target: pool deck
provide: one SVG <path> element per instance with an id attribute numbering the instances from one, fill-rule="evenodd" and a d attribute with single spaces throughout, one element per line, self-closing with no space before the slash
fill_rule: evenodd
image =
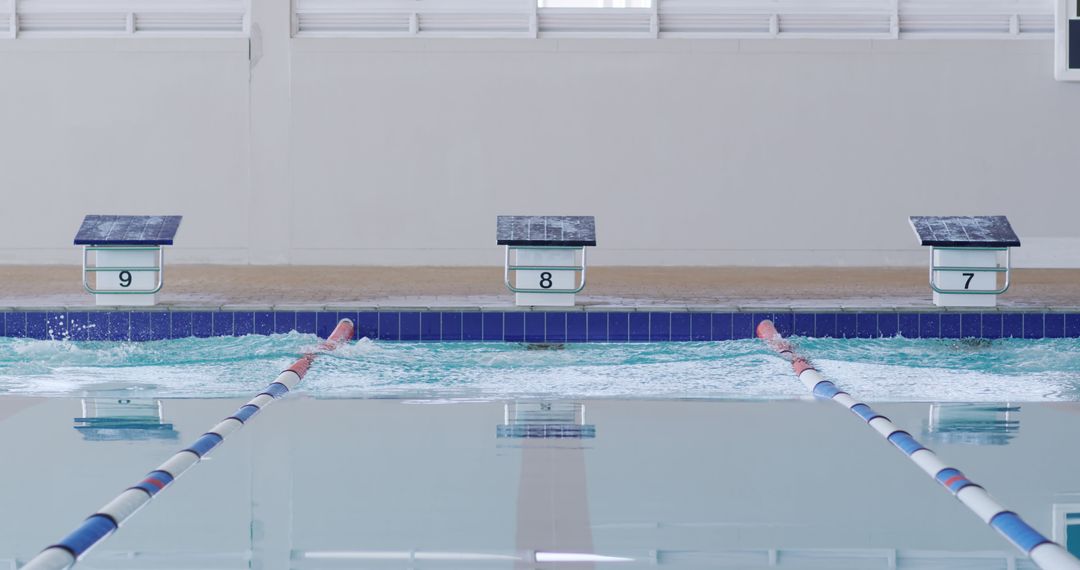
<path id="1" fill-rule="evenodd" d="M 643 309 L 757 310 L 761 309 L 854 310 L 860 309 L 910 311 L 940 310 L 933 306 L 925 268 L 787 268 L 735 267 L 590 267 L 587 288 L 578 298 L 578 310 Z M 501 267 L 253 266 L 177 265 L 166 268 L 166 285 L 159 297 L 159 307 L 198 308 L 262 307 L 273 308 L 477 308 L 483 310 L 514 310 L 513 296 L 503 288 Z M 79 266 L 0 266 L 0 309 L 94 308 L 92 297 L 81 289 Z M 1013 288 L 999 299 L 999 310 L 1080 311 L 1080 270 L 1066 269 L 1014 269 Z"/>

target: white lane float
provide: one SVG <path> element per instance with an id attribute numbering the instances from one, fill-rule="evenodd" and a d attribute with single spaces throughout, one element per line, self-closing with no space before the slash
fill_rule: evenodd
<path id="1" fill-rule="evenodd" d="M 61 570 L 71 567 L 93 547 L 109 536 L 155 496 L 201 460 L 227 437 L 241 428 L 259 412 L 299 384 L 318 355 L 333 350 L 347 342 L 353 336 L 354 324 L 350 319 L 342 319 L 330 335 L 315 351 L 306 354 L 291 365 L 260 393 L 230 416 L 218 423 L 189 446 L 175 454 L 133 486 L 126 490 L 89 517 L 73 531 L 56 543 L 45 549 L 23 566 L 21 570 Z"/>
<path id="2" fill-rule="evenodd" d="M 815 397 L 833 400 L 859 417 L 909 458 L 925 472 L 937 481 L 981 519 L 997 531 L 1044 570 L 1080 570 L 1080 561 L 1061 546 L 1047 538 L 1030 526 L 1016 513 L 1006 509 L 992 498 L 984 488 L 968 479 L 962 472 L 943 463 L 933 451 L 924 447 L 907 432 L 900 429 L 887 418 L 838 388 L 818 372 L 806 357 L 796 353 L 792 344 L 782 338 L 771 321 L 765 320 L 756 327 L 757 336 L 764 341 L 783 358 L 791 363 L 798 378 Z"/>

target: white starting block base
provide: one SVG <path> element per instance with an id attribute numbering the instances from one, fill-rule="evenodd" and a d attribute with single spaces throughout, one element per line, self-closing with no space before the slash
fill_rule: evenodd
<path id="1" fill-rule="evenodd" d="M 955 272 L 951 271 L 935 271 L 932 278 L 940 289 L 975 291 L 995 291 L 1000 288 L 997 283 L 997 272 L 989 271 Z M 965 251 L 952 249 L 944 250 L 935 249 L 933 253 L 934 266 L 966 267 L 994 269 L 998 267 L 998 251 L 977 250 Z M 933 295 L 933 302 L 936 306 L 949 307 L 996 307 L 997 294 L 940 293 L 935 291 Z"/>
<path id="2" fill-rule="evenodd" d="M 541 271 L 537 270 L 516 270 L 515 286 L 519 288 L 563 290 L 572 290 L 576 288 L 576 272 L 569 270 Z M 546 267 L 572 267 L 577 265 L 576 249 L 538 249 L 520 248 L 516 250 L 516 265 Z M 520 306 L 547 306 L 570 307 L 575 306 L 575 293 L 515 293 L 515 305 Z"/>
<path id="3" fill-rule="evenodd" d="M 159 275 L 153 271 L 97 271 L 95 289 L 109 291 L 148 291 L 155 288 Z M 157 268 L 160 254 L 155 250 L 135 251 L 125 250 L 109 251 L 105 249 L 98 249 L 95 253 L 95 267 L 133 268 Z M 157 293 L 145 293 L 139 294 L 125 293 L 117 294 L 99 293 L 95 295 L 95 305 L 120 306 L 151 306 L 157 303 Z"/>

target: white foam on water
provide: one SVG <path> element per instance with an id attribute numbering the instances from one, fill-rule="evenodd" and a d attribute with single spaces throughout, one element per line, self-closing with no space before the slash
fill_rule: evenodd
<path id="1" fill-rule="evenodd" d="M 1052 401 L 1073 400 L 1077 399 L 1076 386 L 1080 385 L 1080 372 L 1047 371 L 1018 374 L 999 374 L 961 369 L 926 367 L 911 367 L 818 359 L 814 365 L 839 387 L 859 398 L 870 401 L 947 401 L 970 402 L 1007 401 Z"/>
<path id="2" fill-rule="evenodd" d="M 318 397 L 382 397 L 444 401 L 468 401 L 519 398 L 635 398 L 788 399 L 809 396 L 786 363 L 756 340 L 707 343 L 602 344 L 568 345 L 562 350 L 528 350 L 517 344 L 427 343 L 386 343 L 363 339 L 321 356 L 296 391 Z M 133 343 L 46 341 L 0 338 L 0 392 L 34 395 L 66 395 L 130 393 L 142 397 L 246 397 L 261 389 L 300 355 L 315 348 L 319 341 L 315 336 L 292 333 L 287 335 L 232 337 Z M 1080 399 L 1080 340 L 969 342 L 897 339 L 795 339 L 800 349 L 813 357 L 818 368 L 843 389 L 866 401 L 1051 401 Z"/>

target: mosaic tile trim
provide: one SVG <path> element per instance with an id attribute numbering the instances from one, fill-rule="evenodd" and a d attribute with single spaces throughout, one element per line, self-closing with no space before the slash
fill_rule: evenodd
<path id="1" fill-rule="evenodd" d="M 754 325 L 765 318 L 773 320 L 780 334 L 812 337 L 867 338 L 902 336 L 909 338 L 1080 338 L 1080 313 L 1042 312 L 796 312 L 580 311 L 287 311 L 283 310 L 263 311 L 87 311 L 69 310 L 65 311 L 0 311 L 0 336 L 38 339 L 110 341 L 145 341 L 193 337 L 233 336 L 297 332 L 328 336 L 340 318 L 351 318 L 356 325 L 356 336 L 388 341 L 434 342 L 439 341 L 554 343 L 708 341 L 754 338 Z"/>

